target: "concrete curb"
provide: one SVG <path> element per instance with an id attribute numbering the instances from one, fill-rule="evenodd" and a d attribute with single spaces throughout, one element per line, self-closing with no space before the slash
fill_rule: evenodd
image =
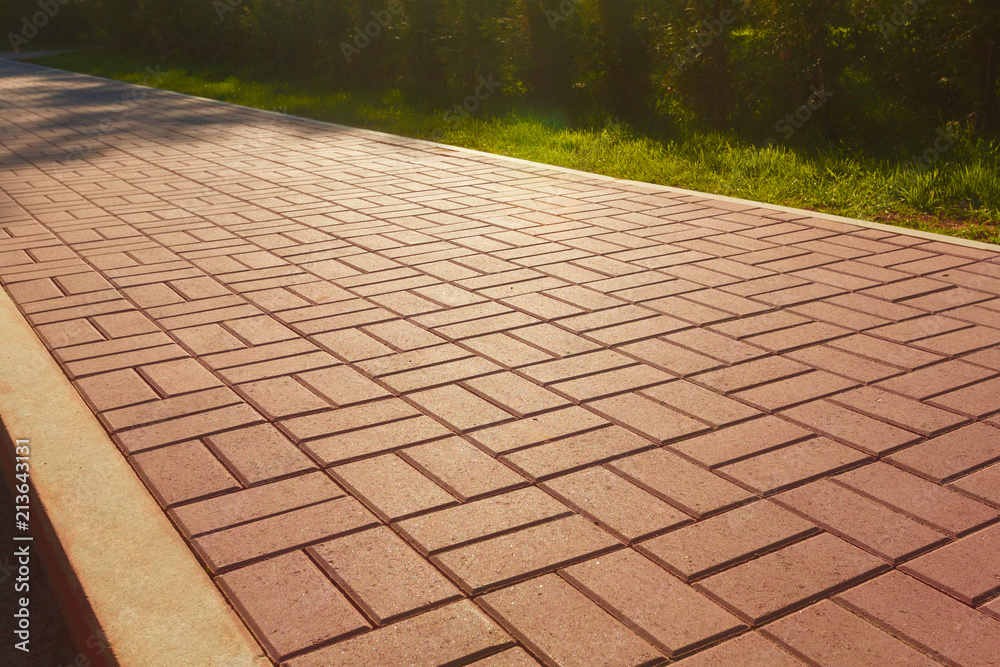
<path id="1" fill-rule="evenodd" d="M 102 80 L 125 86 L 140 86 L 168 94 L 181 96 L 294 120 L 318 124 L 341 130 L 366 133 L 383 138 L 394 144 L 413 144 L 493 159 L 501 159 L 535 168 L 542 167 L 583 179 L 589 179 L 626 184 L 654 191 L 693 196 L 754 208 L 764 208 L 829 221 L 972 248 L 1000 253 L 1000 245 L 880 223 L 755 201 L 652 183 L 635 181 L 497 154 L 410 137 L 350 126 L 231 103 L 165 89 L 144 86 L 93 75 L 79 73 L 26 62 L 20 64 Z"/>
<path id="2" fill-rule="evenodd" d="M 148 667 L 270 667 L 269 661 L 89 409 L 4 290 L 0 289 L 0 410 L 2 445 L 0 468 L 10 488 L 14 479 L 14 439 L 30 439 L 30 523 L 33 542 L 15 542 L 15 548 L 27 543 L 40 558 L 78 650 L 91 661 L 78 664 Z"/>

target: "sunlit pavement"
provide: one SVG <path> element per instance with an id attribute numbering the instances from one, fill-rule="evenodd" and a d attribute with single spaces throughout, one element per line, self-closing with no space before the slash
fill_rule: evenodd
<path id="1" fill-rule="evenodd" d="M 996 664 L 1000 625 L 1000 254 L 986 249 L 571 172 L 0 60 L 0 276 L 2 284 L 272 659 L 298 667 L 342 664 L 643 665 L 681 659 L 684 665 Z"/>

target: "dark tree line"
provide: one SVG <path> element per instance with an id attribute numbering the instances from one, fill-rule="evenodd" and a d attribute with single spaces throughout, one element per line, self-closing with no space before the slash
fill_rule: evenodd
<path id="1" fill-rule="evenodd" d="M 101 45 L 148 56 L 254 68 L 260 74 L 320 81 L 332 88 L 375 90 L 399 88 L 435 101 L 468 94 L 482 75 L 500 79 L 505 99 L 553 106 L 575 114 L 608 114 L 640 127 L 668 127 L 681 123 L 732 130 L 759 140 L 775 133 L 774 125 L 820 90 L 828 91 L 825 105 L 808 129 L 828 139 L 851 137 L 888 141 L 903 127 L 927 127 L 954 121 L 984 135 L 1000 133 L 997 81 L 1000 58 L 1000 2 L 975 0 L 1 0 L 0 15 L 5 48 L 34 49 L 70 43 Z"/>

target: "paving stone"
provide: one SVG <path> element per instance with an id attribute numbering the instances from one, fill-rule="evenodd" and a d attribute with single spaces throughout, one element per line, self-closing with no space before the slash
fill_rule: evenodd
<path id="1" fill-rule="evenodd" d="M 329 501 L 246 523 L 198 537 L 192 540 L 192 545 L 213 573 L 232 568 L 255 559 L 290 550 L 377 525 L 377 519 L 353 498 L 341 497 Z"/>
<path id="2" fill-rule="evenodd" d="M 322 643 L 352 636 L 371 627 L 336 588 L 302 552 L 295 552 L 251 565 L 223 576 L 216 580 L 235 605 L 250 621 L 251 629 L 267 650 L 272 659 L 279 660 L 288 654 Z"/>
<path id="3" fill-rule="evenodd" d="M 720 361 L 687 349 L 661 339 L 654 338 L 624 345 L 617 350 L 632 356 L 650 366 L 678 375 L 684 376 L 716 368 L 722 365 Z"/>
<path id="4" fill-rule="evenodd" d="M 818 369 L 864 383 L 871 383 L 900 374 L 900 369 L 825 345 L 819 345 L 786 352 L 783 356 Z"/>
<path id="5" fill-rule="evenodd" d="M 696 518 L 700 518 L 745 503 L 752 499 L 753 495 L 728 481 L 669 452 L 658 449 L 616 460 L 608 464 L 609 468 L 621 474 L 626 478 Z"/>
<path id="6" fill-rule="evenodd" d="M 774 356 L 750 361 L 714 371 L 698 375 L 693 381 L 724 393 L 729 393 L 758 386 L 766 383 L 804 373 L 809 371 L 809 367 L 795 361 L 790 360 L 780 356 Z"/>
<path id="7" fill-rule="evenodd" d="M 139 473 L 162 506 L 166 507 L 212 494 L 240 488 L 238 483 L 204 445 L 197 441 L 190 441 L 137 454 L 132 459 Z"/>
<path id="8" fill-rule="evenodd" d="M 459 431 L 490 425 L 512 419 L 512 414 L 486 401 L 460 386 L 451 385 L 412 394 L 408 397 L 420 407 L 446 424 Z"/>
<path id="9" fill-rule="evenodd" d="M 879 557 L 894 565 L 945 542 L 947 538 L 944 534 L 923 525 L 883 505 L 827 480 L 818 481 L 780 494 L 774 498 L 776 502 L 807 518 L 826 530 Z"/>
<path id="10" fill-rule="evenodd" d="M 887 667 L 932 667 L 939 664 L 909 645 L 880 630 L 830 601 L 825 600 L 808 608 L 790 615 L 764 627 L 761 631 L 765 636 L 783 645 L 812 664 L 833 665 L 883 665 Z"/>
<path id="11" fill-rule="evenodd" d="M 461 500 L 466 501 L 482 496 L 526 484 L 526 479 L 465 440 L 457 436 L 401 450 L 400 455 L 425 474 Z"/>
<path id="12" fill-rule="evenodd" d="M 633 360 L 621 354 L 608 350 L 600 351 L 534 365 L 523 369 L 523 373 L 536 381 L 545 385 L 636 364 Z"/>
<path id="13" fill-rule="evenodd" d="M 441 438 L 453 434 L 447 428 L 436 421 L 423 415 L 364 428 L 355 428 L 347 431 L 348 423 L 369 414 L 379 414 L 379 409 L 360 411 L 353 416 L 339 414 L 345 407 L 334 413 L 325 413 L 331 417 L 327 422 L 332 425 L 332 429 L 344 431 L 329 436 L 306 442 L 302 446 L 314 456 L 328 464 L 350 461 L 370 455 L 393 451 L 409 445 L 419 444 Z M 375 419 L 387 419 L 387 415 Z M 377 406 L 380 402 L 367 405 Z"/>
<path id="14" fill-rule="evenodd" d="M 745 560 L 776 549 L 818 532 L 815 525 L 768 501 L 758 501 L 700 521 L 639 544 L 637 549 L 686 581 L 700 578 Z"/>
<path id="15" fill-rule="evenodd" d="M 590 404 L 591 408 L 598 413 L 649 438 L 655 442 L 665 443 L 679 438 L 710 430 L 705 424 L 694 420 L 677 411 L 639 394 L 630 393 L 596 401 Z"/>
<path id="16" fill-rule="evenodd" d="M 761 415 L 758 410 L 730 398 L 725 397 L 685 380 L 671 382 L 643 389 L 639 393 L 644 396 L 681 411 L 718 428 Z"/>
<path id="17" fill-rule="evenodd" d="M 755 632 L 752 632 L 723 643 L 718 646 L 696 654 L 677 663 L 685 667 L 776 667 L 799 667 L 806 664 L 787 653 Z"/>
<path id="18" fill-rule="evenodd" d="M 802 441 L 718 468 L 719 474 L 738 482 L 760 494 L 767 495 L 856 465 L 868 459 L 865 454 L 823 437 Z"/>
<path id="19" fill-rule="evenodd" d="M 180 506 L 171 510 L 170 514 L 186 536 L 191 537 L 278 514 L 344 496 L 345 492 L 325 474 L 317 472 L 301 475 Z"/>
<path id="20" fill-rule="evenodd" d="M 334 332 L 313 335 L 312 340 L 330 352 L 342 359 L 349 362 L 355 362 L 376 357 L 392 354 L 393 349 L 358 329 L 347 329 Z"/>
<path id="21" fill-rule="evenodd" d="M 835 481 L 953 537 L 966 533 L 994 520 L 999 515 L 996 510 L 948 489 L 884 463 L 876 463 L 847 472 L 836 477 Z"/>
<path id="22" fill-rule="evenodd" d="M 631 542 L 674 528 L 690 521 L 688 516 L 659 499 L 602 467 L 594 467 L 547 481 L 542 485 L 572 508 L 590 519 L 622 541 Z"/>
<path id="23" fill-rule="evenodd" d="M 404 320 L 393 320 L 386 322 L 378 323 L 363 327 L 364 331 L 398 350 L 405 351 L 423 348 L 445 343 L 445 339 L 437 335 Z"/>
<path id="24" fill-rule="evenodd" d="M 951 483 L 951 486 L 971 496 L 1000 508 L 1000 465 L 994 464 Z"/>
<path id="25" fill-rule="evenodd" d="M 530 479 L 538 480 L 565 473 L 653 447 L 647 440 L 617 426 L 612 426 L 564 438 L 526 449 L 503 455 L 502 459 Z"/>
<path id="26" fill-rule="evenodd" d="M 99 331 L 87 320 L 81 318 L 37 326 L 36 332 L 49 349 L 53 349 L 96 342 L 105 340 L 104 335 Z"/>
<path id="27" fill-rule="evenodd" d="M 128 405 L 158 398 L 156 394 L 149 386 L 134 370 L 125 369 L 82 378 L 76 381 L 76 385 L 82 394 L 95 411 L 99 412 L 120 408 Z"/>
<path id="28" fill-rule="evenodd" d="M 463 344 L 484 357 L 510 368 L 515 368 L 552 359 L 552 355 L 518 340 L 512 336 L 514 332 L 496 333 L 464 340 Z"/>
<path id="29" fill-rule="evenodd" d="M 257 345 L 282 341 L 296 338 L 297 334 L 287 327 L 268 316 L 257 316 L 224 322 L 224 327 L 250 345 Z"/>
<path id="30" fill-rule="evenodd" d="M 539 665 L 523 648 L 517 647 L 469 664 L 475 667 L 533 667 Z"/>
<path id="31" fill-rule="evenodd" d="M 623 550 L 593 559 L 566 569 L 561 574 L 579 589 L 668 656 L 689 652 L 745 628 L 745 624 L 635 551 Z"/>
<path id="32" fill-rule="evenodd" d="M 773 312 L 757 315 L 728 322 L 712 325 L 710 330 L 738 339 L 742 339 L 752 336 L 788 329 L 795 326 L 811 322 L 806 318 L 788 311 L 778 310 Z"/>
<path id="33" fill-rule="evenodd" d="M 107 411 L 100 415 L 101 420 L 109 430 L 116 431 L 177 418 L 210 409 L 240 404 L 239 397 L 228 388 L 220 387 L 191 394 L 167 398 L 128 407 Z"/>
<path id="34" fill-rule="evenodd" d="M 378 376 L 381 382 L 397 392 L 406 393 L 437 387 L 502 370 L 499 366 L 481 358 L 473 357 L 439 364 L 424 366 L 415 370 L 387 375 Z M 381 361 L 377 359 L 367 363 L 376 363 Z M 385 358 L 392 360 L 401 355 Z M 364 370 L 369 370 L 363 365 L 358 365 Z M 428 348 L 433 351 L 438 348 Z"/>
<path id="35" fill-rule="evenodd" d="M 968 416 L 981 418 L 1000 411 L 1000 401 L 997 400 L 997 396 L 1000 391 L 1000 378 L 994 378 L 929 399 L 928 403 L 954 411 Z"/>
<path id="36" fill-rule="evenodd" d="M 332 473 L 352 494 L 361 499 L 384 521 L 394 521 L 418 513 L 447 506 L 457 502 L 454 498 L 404 460 L 394 455 L 389 454 L 342 465 L 332 469 Z"/>
<path id="37" fill-rule="evenodd" d="M 810 322 L 778 331 L 747 337 L 746 342 L 753 344 L 774 352 L 783 352 L 832 340 L 850 334 L 851 330 L 822 322 Z"/>
<path id="38" fill-rule="evenodd" d="M 388 528 L 380 527 L 339 538 L 310 548 L 320 565 L 371 619 L 381 626 L 401 616 L 412 614 L 428 607 L 460 598 L 460 592 L 444 577 Z"/>
<path id="39" fill-rule="evenodd" d="M 484 398 L 502 407 L 519 418 L 563 407 L 570 403 L 566 399 L 512 372 L 504 372 L 463 381 L 463 386 Z"/>
<path id="40" fill-rule="evenodd" d="M 970 605 L 976 606 L 1000 593 L 1000 525 L 994 525 L 961 538 L 930 553 L 917 558 L 903 566 L 902 570 L 938 588 Z"/>
<path id="41" fill-rule="evenodd" d="M 768 355 L 766 351 L 755 346 L 722 335 L 706 329 L 692 329 L 685 331 L 674 333 L 663 337 L 665 340 L 727 363 L 736 363 Z"/>
<path id="42" fill-rule="evenodd" d="M 466 436 L 494 453 L 499 454 L 535 445 L 558 438 L 608 425 L 608 421 L 580 407 L 572 406 L 567 408 L 471 432 Z"/>
<path id="43" fill-rule="evenodd" d="M 61 297 L 65 294 L 58 288 L 51 278 L 39 278 L 39 279 L 4 285 L 12 297 L 18 304 L 30 303 L 36 301 Z"/>
<path id="44" fill-rule="evenodd" d="M 832 535 L 821 534 L 707 578 L 694 585 L 749 622 L 757 624 L 804 606 L 817 599 L 888 569 L 889 565 Z"/>
<path id="45" fill-rule="evenodd" d="M 759 419 L 755 419 L 725 428 L 711 433 L 680 441 L 671 445 L 670 449 L 680 453 L 710 468 L 730 463 L 781 447 L 811 436 L 811 432 L 787 421 L 767 415 Z"/>
<path id="46" fill-rule="evenodd" d="M 954 356 L 974 351 L 997 346 L 1000 342 L 1000 332 L 995 329 L 981 326 L 975 326 L 970 328 L 924 339 L 914 345 L 939 354 Z"/>
<path id="47" fill-rule="evenodd" d="M 388 398 L 381 400 L 314 415 L 284 420 L 281 424 L 282 429 L 297 440 L 306 440 L 329 434 L 340 433 L 418 416 L 421 412 L 405 401 L 398 398 Z"/>
<path id="48" fill-rule="evenodd" d="M 889 459 L 904 468 L 939 483 L 944 483 L 1000 459 L 1000 430 L 982 423 L 976 423 L 926 441 L 895 453 Z"/>
<path id="49" fill-rule="evenodd" d="M 663 657 L 652 646 L 562 579 L 555 575 L 549 575 L 481 597 L 479 603 L 534 653 L 551 665 L 564 665 L 568 667 L 601 664 L 609 667 L 653 664 Z"/>
<path id="50" fill-rule="evenodd" d="M 808 401 L 840 393 L 855 386 L 856 382 L 822 371 L 815 371 L 777 381 L 734 393 L 733 396 L 761 409 L 771 411 L 787 408 Z"/>
<path id="51" fill-rule="evenodd" d="M 268 423 L 214 434 L 206 438 L 206 442 L 244 484 L 250 485 L 315 468 L 315 464 L 311 461 L 283 435 Z"/>
<path id="52" fill-rule="evenodd" d="M 837 601 L 887 631 L 948 664 L 969 665 L 989 665 L 996 657 L 995 647 L 1000 643 L 1000 622 L 980 613 L 897 570 L 840 594 Z M 949 619 L 943 624 L 940 619 Z"/>
<path id="53" fill-rule="evenodd" d="M 905 370 L 913 370 L 944 359 L 939 355 L 889 341 L 883 340 L 864 334 L 859 334 L 830 341 L 828 345 L 835 348 L 873 360 L 889 364 Z"/>
<path id="54" fill-rule="evenodd" d="M 933 436 L 969 421 L 957 415 L 874 387 L 862 387 L 831 397 L 832 402 L 865 415 L 926 436 Z"/>
<path id="55" fill-rule="evenodd" d="M 94 316 L 91 321 L 107 338 L 115 338 L 157 332 L 158 328 L 142 312 L 135 311 Z"/>
<path id="56" fill-rule="evenodd" d="M 193 327 L 172 332 L 180 341 L 184 345 L 197 355 L 205 355 L 214 353 L 231 351 L 244 348 L 245 344 L 218 324 L 208 324 L 200 326 Z"/>
<path id="57" fill-rule="evenodd" d="M 271 420 L 276 420 L 298 414 L 329 408 L 330 404 L 301 383 L 290 377 L 281 377 L 238 385 L 236 389 L 249 402 Z"/>
<path id="58" fill-rule="evenodd" d="M 535 487 L 528 487 L 441 510 L 399 522 L 395 527 L 425 554 L 434 553 L 533 525 L 573 515 L 569 508 Z"/>
<path id="59" fill-rule="evenodd" d="M 604 372 L 550 385 L 552 390 L 578 401 L 587 401 L 633 390 L 672 380 L 673 376 L 649 366 L 642 364 Z"/>
<path id="60" fill-rule="evenodd" d="M 824 321 L 837 326 L 856 331 L 860 331 L 887 324 L 889 321 L 872 313 L 855 311 L 826 301 L 815 301 L 794 306 L 789 309 L 793 313 Z"/>
<path id="61" fill-rule="evenodd" d="M 447 664 L 468 664 L 469 660 L 514 646 L 512 639 L 471 602 L 462 600 L 349 639 L 343 642 L 294 658 L 288 662 L 289 667 L 348 667 L 361 664 L 410 665 L 417 667 L 430 667 Z"/>
<path id="62" fill-rule="evenodd" d="M 846 444 L 873 455 L 881 455 L 917 442 L 922 438 L 916 434 L 840 406 L 826 399 L 802 404 L 781 412 L 781 416 L 807 427 L 822 435 Z"/>
<path id="63" fill-rule="evenodd" d="M 343 365 L 300 374 L 296 376 L 316 392 L 326 398 L 337 407 L 341 407 L 391 396 L 390 392 L 351 368 Z"/>
<path id="64" fill-rule="evenodd" d="M 171 396 L 218 386 L 223 384 L 203 366 L 193 359 L 179 359 L 149 366 L 144 366 L 139 370 L 159 392 L 165 396 Z"/>
<path id="65" fill-rule="evenodd" d="M 432 561 L 440 567 L 468 593 L 475 594 L 510 584 L 522 579 L 618 548 L 622 544 L 609 534 L 582 517 L 574 515 L 490 538 L 432 556 Z"/>

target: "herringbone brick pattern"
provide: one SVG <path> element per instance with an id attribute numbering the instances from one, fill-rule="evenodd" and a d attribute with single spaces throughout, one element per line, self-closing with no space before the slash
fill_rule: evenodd
<path id="1" fill-rule="evenodd" d="M 387 664 L 712 665 L 994 665 L 1000 633 L 1000 253 L 559 170 L 0 61 L 0 275 L 3 285 L 273 660 L 295 666 Z"/>

